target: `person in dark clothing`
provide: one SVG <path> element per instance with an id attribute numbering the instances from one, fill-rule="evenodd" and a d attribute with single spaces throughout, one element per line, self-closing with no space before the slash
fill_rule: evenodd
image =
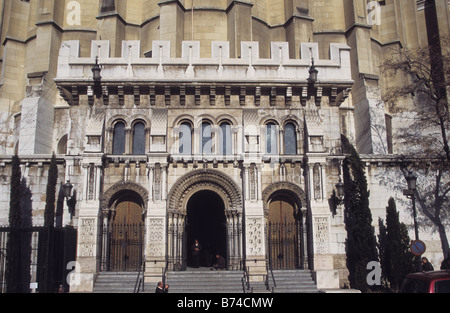
<path id="1" fill-rule="evenodd" d="M 447 258 L 445 258 L 441 264 L 441 265 L 440 269 L 443 270 L 450 270 L 450 252 L 448 252 Z"/>
<path id="2" fill-rule="evenodd" d="M 194 243 L 191 248 L 192 257 L 193 265 L 194 268 L 199 268 L 200 262 L 200 257 L 202 248 L 198 240 L 195 240 Z"/>
<path id="3" fill-rule="evenodd" d="M 434 271 L 434 267 L 433 266 L 428 260 L 426 257 L 422 257 L 422 269 L 424 272 L 429 271 Z"/>
<path id="4" fill-rule="evenodd" d="M 156 289 L 155 288 L 155 293 L 166 293 L 163 287 L 163 283 L 161 282 L 162 281 L 158 282 Z"/>
<path id="5" fill-rule="evenodd" d="M 216 262 L 213 266 L 214 269 L 218 270 L 222 270 L 226 268 L 226 262 L 224 257 L 218 254 L 216 256 Z"/>

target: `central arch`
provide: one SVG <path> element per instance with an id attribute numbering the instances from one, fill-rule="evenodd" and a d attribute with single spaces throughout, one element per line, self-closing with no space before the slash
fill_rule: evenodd
<path id="1" fill-rule="evenodd" d="M 222 216 L 224 224 L 225 234 L 225 253 L 227 264 L 229 270 L 236 270 L 241 268 L 243 254 L 242 233 L 242 223 L 243 207 L 242 194 L 238 185 L 228 176 L 220 171 L 209 169 L 201 169 L 192 171 L 178 179 L 171 189 L 168 196 L 168 254 L 169 268 L 173 270 L 185 270 L 188 265 L 189 246 L 192 244 L 187 240 L 193 240 L 188 233 L 189 222 L 188 218 L 191 210 L 189 204 L 193 201 L 200 195 L 207 195 L 222 207 L 214 213 Z"/>
<path id="2" fill-rule="evenodd" d="M 210 190 L 201 190 L 192 195 L 188 201 L 187 207 L 186 230 L 188 250 L 187 261 L 188 266 L 192 266 L 211 267 L 214 263 L 214 258 L 217 253 L 227 259 L 227 236 L 226 219 L 223 200 L 218 194 Z M 192 251 L 191 247 L 195 240 L 198 240 L 202 248 L 199 258 L 199 264 L 194 264 L 192 256 Z"/>

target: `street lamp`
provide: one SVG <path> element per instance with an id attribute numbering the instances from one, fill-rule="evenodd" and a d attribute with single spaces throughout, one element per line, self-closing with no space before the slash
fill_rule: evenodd
<path id="1" fill-rule="evenodd" d="M 339 182 L 335 185 L 337 193 L 337 196 L 339 200 L 339 202 L 342 202 L 344 197 L 345 190 L 344 189 L 344 184 L 339 176 Z"/>
<path id="2" fill-rule="evenodd" d="M 413 216 L 415 235 L 415 241 L 418 242 L 419 240 L 419 234 L 417 220 L 417 214 L 415 202 L 415 193 L 417 185 L 416 186 L 417 180 L 417 176 L 411 171 L 409 171 L 405 176 L 405 178 L 407 182 L 408 189 L 403 189 L 403 194 L 412 200 Z M 418 258 L 417 261 L 417 270 L 421 272 L 422 270 L 422 266 L 420 258 Z"/>
<path id="3" fill-rule="evenodd" d="M 72 193 L 73 186 L 70 182 L 70 180 L 68 180 L 67 183 L 64 184 L 63 187 L 64 194 L 65 198 L 70 198 Z"/>
<path id="4" fill-rule="evenodd" d="M 70 180 L 66 180 L 68 181 L 63 185 L 63 190 L 66 201 L 71 218 L 72 219 L 74 215 L 75 211 L 76 199 L 75 195 L 72 195 L 72 192 L 73 186 L 70 182 Z"/>
<path id="5" fill-rule="evenodd" d="M 99 64 L 99 58 L 97 55 L 95 59 L 95 64 L 92 68 L 93 75 L 93 79 L 95 83 L 99 83 L 101 80 L 102 79 L 101 74 L 101 68 Z"/>
<path id="6" fill-rule="evenodd" d="M 314 59 L 313 57 L 312 59 L 312 63 L 309 72 L 309 80 L 313 85 L 316 81 L 317 83 L 318 75 L 318 71 L 315 66 Z"/>
<path id="7" fill-rule="evenodd" d="M 416 189 L 417 176 L 411 171 L 409 171 L 407 175 L 405 177 L 407 181 L 408 189 L 408 190 L 415 191 Z"/>
<path id="8" fill-rule="evenodd" d="M 409 171 L 405 176 L 405 178 L 407 182 L 408 189 L 403 189 L 403 194 L 412 200 L 413 212 L 414 221 L 415 237 L 416 240 L 419 240 L 418 226 L 417 223 L 417 215 L 415 201 L 415 192 L 416 188 L 417 176 L 411 171 Z"/>
<path id="9" fill-rule="evenodd" d="M 95 61 L 95 63 L 91 70 L 92 70 L 93 74 L 94 86 L 94 92 L 98 100 L 101 96 L 101 78 L 102 80 L 101 72 L 101 68 L 99 64 L 99 58 L 100 57 L 96 56 Z"/>

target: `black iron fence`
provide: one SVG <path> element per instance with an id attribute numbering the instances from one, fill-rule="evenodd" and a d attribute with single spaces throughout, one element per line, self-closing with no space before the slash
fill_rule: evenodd
<path id="1" fill-rule="evenodd" d="M 76 260 L 76 253 L 77 231 L 71 227 L 57 228 L 41 227 L 19 228 L 14 231 L 8 227 L 0 227 L 0 293 L 8 292 L 8 285 L 7 274 L 9 263 L 19 264 L 15 268 L 11 277 L 11 282 L 15 284 L 14 289 L 17 292 L 28 292 L 32 291 L 48 293 L 55 292 L 66 292 L 70 289 L 67 280 L 68 274 L 72 271 L 71 267 L 67 268 L 69 263 Z M 9 239 L 20 245 L 20 249 L 16 247 L 14 252 L 8 243 Z M 17 256 L 13 257 L 19 259 L 13 259 L 12 255 L 13 253 Z"/>
<path id="2" fill-rule="evenodd" d="M 296 269 L 301 268 L 301 238 L 300 236 L 301 232 L 299 222 L 269 222 L 268 229 L 268 245 L 270 262 L 272 269 Z"/>
<path id="3" fill-rule="evenodd" d="M 142 263 L 143 249 L 143 243 L 144 229 L 142 223 L 113 223 L 110 230 L 109 237 L 110 253 L 108 257 L 108 266 L 107 270 L 114 271 L 138 271 Z"/>

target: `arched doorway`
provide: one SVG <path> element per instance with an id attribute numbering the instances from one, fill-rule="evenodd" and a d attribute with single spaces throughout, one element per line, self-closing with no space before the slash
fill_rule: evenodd
<path id="1" fill-rule="evenodd" d="M 203 236 L 211 245 L 210 249 L 223 251 L 224 257 L 226 258 L 228 270 L 242 270 L 243 258 L 243 227 L 242 223 L 243 211 L 242 193 L 239 187 L 232 179 L 222 172 L 211 169 L 194 170 L 179 178 L 170 190 L 167 201 L 168 207 L 167 237 L 168 247 L 168 264 L 169 270 L 185 270 L 190 260 L 188 258 L 193 240 L 201 238 L 193 238 L 197 236 Z M 220 230 L 214 229 L 216 234 L 207 239 L 207 234 L 213 232 L 213 224 Z M 203 230 L 194 230 L 205 226 Z"/>
<path id="2" fill-rule="evenodd" d="M 146 194 L 144 189 L 136 184 L 128 183 L 124 183 L 115 185 L 105 192 L 103 199 L 103 206 L 102 210 L 104 219 L 103 228 L 102 270 L 113 271 L 136 271 L 140 268 L 143 256 L 144 230 L 144 217 L 146 210 L 144 198 Z"/>
<path id="3" fill-rule="evenodd" d="M 142 208 L 131 196 L 120 200 L 117 204 L 110 226 L 109 237 L 110 254 L 109 261 L 109 270 L 114 271 L 138 271 L 142 260 L 143 238 L 143 233 Z"/>
<path id="4" fill-rule="evenodd" d="M 227 259 L 227 235 L 225 209 L 223 201 L 217 193 L 208 190 L 204 190 L 196 193 L 190 197 L 187 206 L 186 231 L 187 241 L 186 239 L 187 263 L 188 267 L 194 266 L 192 258 L 191 247 L 195 240 L 198 240 L 202 247 L 200 258 L 200 267 L 211 267 L 214 263 L 216 253 Z"/>
<path id="5" fill-rule="evenodd" d="M 309 268 L 307 234 L 307 212 L 305 204 L 306 199 L 303 192 L 299 187 L 289 183 L 279 183 L 269 187 L 262 193 L 265 200 L 265 209 L 267 221 L 267 252 L 270 265 L 272 269 L 302 269 Z"/>

